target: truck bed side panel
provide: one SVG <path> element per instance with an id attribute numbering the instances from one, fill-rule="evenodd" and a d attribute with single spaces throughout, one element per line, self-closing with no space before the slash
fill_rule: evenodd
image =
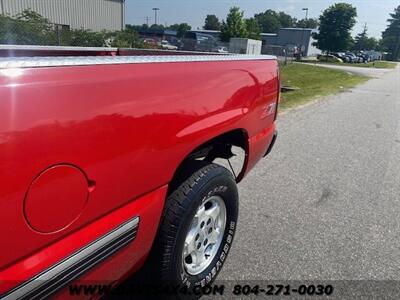
<path id="1" fill-rule="evenodd" d="M 13 70 L 0 70 L 0 218 L 2 222 L 0 246 L 0 272 L 100 218 L 154 190 L 168 184 L 181 160 L 199 145 L 216 136 L 230 130 L 241 128 L 252 138 L 267 128 L 271 131 L 273 127 L 273 116 L 262 116 L 267 104 L 275 102 L 277 97 L 276 61 L 272 60 L 246 61 L 136 64 L 33 68 Z M 41 233 L 30 227 L 24 213 L 24 201 L 27 190 L 32 182 L 43 170 L 58 164 L 66 164 L 80 168 L 95 185 L 81 214 L 74 222 L 62 230 L 48 234 Z M 47 218 L 47 211 L 43 208 L 41 218 Z"/>

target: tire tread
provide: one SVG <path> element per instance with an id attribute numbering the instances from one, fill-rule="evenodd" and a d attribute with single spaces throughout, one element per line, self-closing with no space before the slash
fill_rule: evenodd
<path id="1" fill-rule="evenodd" d="M 176 234 L 179 229 L 180 217 L 187 211 L 190 201 L 185 201 L 198 183 L 212 171 L 218 169 L 226 173 L 227 176 L 233 177 L 230 171 L 219 165 L 210 163 L 195 172 L 188 178 L 168 197 L 161 219 L 159 233 L 159 248 L 163 249 L 161 260 L 161 278 L 168 278 L 168 276 L 170 261 L 173 255 L 172 250 L 174 247 L 175 238 Z"/>

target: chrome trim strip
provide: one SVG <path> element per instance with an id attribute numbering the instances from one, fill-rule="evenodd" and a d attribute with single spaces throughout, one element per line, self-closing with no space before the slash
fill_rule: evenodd
<path id="1" fill-rule="evenodd" d="M 104 47 L 86 47 L 64 46 L 51 46 L 29 45 L 12 45 L 0 44 L 0 50 L 17 50 L 22 51 L 20 50 L 27 51 L 32 50 L 37 51 L 35 50 L 50 51 L 87 51 L 85 52 L 93 51 L 98 52 L 107 51 L 111 52 L 116 51 L 118 51 L 118 48 Z"/>
<path id="2" fill-rule="evenodd" d="M 40 274 L 12 290 L 0 299 L 5 300 L 26 299 L 43 299 L 63 286 L 67 283 L 75 279 L 87 270 L 111 255 L 131 241 L 134 240 L 139 223 L 139 216 L 126 222 L 90 244 L 82 248 L 62 261 L 54 265 Z"/>
<path id="3" fill-rule="evenodd" d="M 232 61 L 270 60 L 276 60 L 276 56 L 264 55 L 248 55 L 239 54 L 235 55 L 191 55 L 151 56 L 90 56 L 40 57 L 4 57 L 0 58 L 0 69 L 19 68 L 55 67 L 68 66 L 108 65 L 117 64 L 133 64 L 156 63 L 167 63 L 190 62 L 209 62 Z"/>

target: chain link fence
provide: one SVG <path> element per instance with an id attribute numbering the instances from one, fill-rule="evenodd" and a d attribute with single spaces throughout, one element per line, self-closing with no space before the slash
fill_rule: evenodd
<path id="1" fill-rule="evenodd" d="M 191 51 L 213 52 L 226 53 L 229 51 L 229 43 L 225 43 L 213 38 L 211 41 L 198 43 L 196 41 L 194 49 L 185 49 L 182 47 L 183 43 L 183 39 L 174 38 L 175 44 L 162 34 L 159 36 L 140 36 L 135 29 L 129 27 L 122 31 L 102 31 L 98 32 L 82 29 L 72 29 L 66 25 L 54 24 L 36 12 L 30 10 L 26 10 L 15 16 L 0 14 L 0 44 L 11 45 L 29 45 L 52 46 L 68 46 L 91 47 L 141 48 L 146 49 L 182 50 Z M 168 39 L 168 45 L 163 45 L 164 41 Z"/>
<path id="2" fill-rule="evenodd" d="M 294 61 L 295 57 L 294 49 L 287 47 L 271 45 L 264 45 L 262 48 L 262 54 L 272 55 L 277 56 L 278 60 L 281 65 L 286 65 L 291 63 Z"/>
<path id="3" fill-rule="evenodd" d="M 164 48 L 162 42 L 167 38 L 162 36 L 149 38 L 141 36 L 132 28 L 128 28 L 122 31 L 105 31 L 97 32 L 81 29 L 72 29 L 67 25 L 54 24 L 36 12 L 31 10 L 26 10 L 15 16 L 0 14 L 0 44 L 17 45 L 65 46 L 94 47 L 138 48 L 169 49 L 171 45 L 177 45 L 173 50 L 197 51 L 205 52 L 224 53 L 229 53 L 229 43 L 223 42 L 216 38 L 203 34 L 203 39 L 197 38 L 194 40 L 190 40 L 186 44 L 193 45 L 193 47 L 183 47 L 185 44 L 185 36 L 175 43 L 169 44 Z M 277 56 L 280 63 L 287 64 L 293 61 L 294 54 L 293 51 L 286 47 L 276 46 L 268 46 L 264 45 L 262 48 L 262 54 L 268 54 Z"/>
<path id="4" fill-rule="evenodd" d="M 102 47 L 110 47 L 133 48 L 137 47 L 146 48 L 142 41 L 134 30 L 114 31 L 105 31 L 97 32 L 81 29 L 72 29 L 68 26 L 51 23 L 50 21 L 34 11 L 26 10 L 15 16 L 0 14 L 0 44 L 27 45 L 60 46 Z"/>

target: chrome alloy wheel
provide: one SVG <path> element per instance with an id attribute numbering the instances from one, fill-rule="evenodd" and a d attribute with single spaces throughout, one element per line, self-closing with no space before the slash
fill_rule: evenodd
<path id="1" fill-rule="evenodd" d="M 203 202 L 198 209 L 191 224 L 185 239 L 182 261 L 184 268 L 188 274 L 193 275 L 199 274 L 207 268 L 213 260 L 221 244 L 225 230 L 226 222 L 226 207 L 222 198 L 218 196 L 212 196 Z"/>

